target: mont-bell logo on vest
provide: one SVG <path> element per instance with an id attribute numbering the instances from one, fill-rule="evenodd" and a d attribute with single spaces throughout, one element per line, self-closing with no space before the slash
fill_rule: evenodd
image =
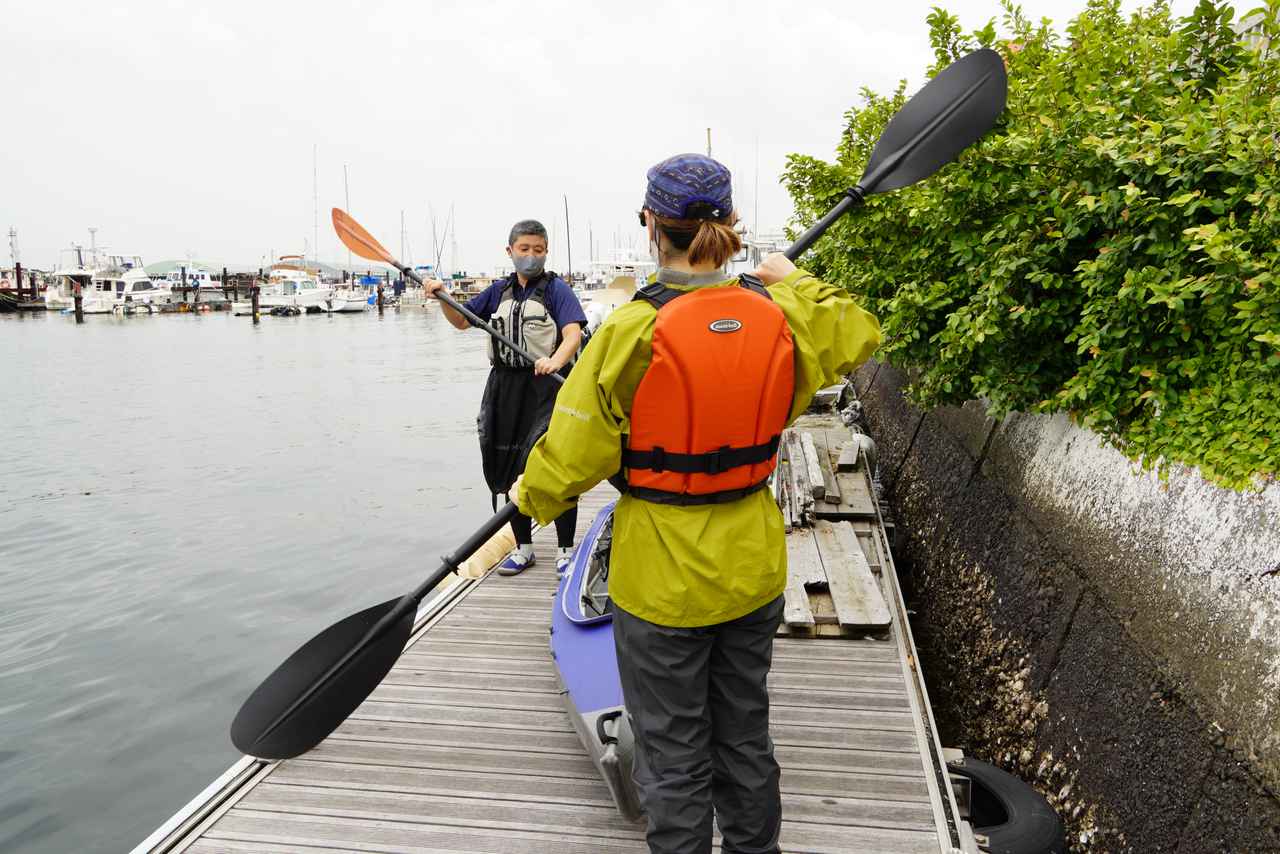
<path id="1" fill-rule="evenodd" d="M 712 332 L 719 333 L 730 333 L 735 332 L 741 329 L 743 324 L 736 319 L 726 318 L 714 321 L 709 324 L 709 328 Z"/>

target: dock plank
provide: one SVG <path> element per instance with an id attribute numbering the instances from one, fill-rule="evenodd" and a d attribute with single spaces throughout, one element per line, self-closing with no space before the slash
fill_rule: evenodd
<path id="1" fill-rule="evenodd" d="M 841 495 L 839 484 L 836 478 L 826 432 L 812 434 L 817 454 L 817 459 L 824 486 L 824 493 L 823 500 L 828 504 L 840 505 Z"/>
<path id="2" fill-rule="evenodd" d="M 464 723 L 469 722 L 506 729 L 562 731 L 569 725 L 562 708 L 555 711 L 525 711 L 495 708 L 491 706 L 454 706 L 423 704 L 385 703 L 367 701 L 351 716 L 356 719 L 401 721 L 411 723 L 428 723 L 437 722 Z"/>
<path id="3" fill-rule="evenodd" d="M 847 628 L 887 630 L 891 621 L 889 611 L 853 529 L 847 524 L 816 520 L 814 530 L 818 553 L 826 570 L 831 598 L 841 625 Z"/>
<path id="4" fill-rule="evenodd" d="M 822 573 L 821 562 L 810 530 L 806 528 L 794 528 L 786 534 L 787 568 L 787 579 L 784 594 L 784 610 L 783 621 L 787 626 L 812 627 L 816 624 L 808 600 L 808 588 L 810 584 L 825 583 L 825 577 Z"/>

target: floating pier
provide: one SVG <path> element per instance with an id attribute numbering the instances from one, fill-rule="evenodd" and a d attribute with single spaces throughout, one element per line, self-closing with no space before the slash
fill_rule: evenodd
<path id="1" fill-rule="evenodd" d="M 530 852 L 534 854 L 644 854 L 643 825 L 622 820 L 566 715 L 547 641 L 555 586 L 553 530 L 543 529 L 534 537 L 539 563 L 521 576 L 455 580 L 424 607 L 402 658 L 364 704 L 324 742 L 303 756 L 281 762 L 242 759 L 135 849 L 134 854 L 333 851 L 426 852 Z M 808 489 L 808 500 L 798 494 L 788 544 L 792 570 L 787 593 L 787 624 L 776 641 L 770 684 L 772 734 L 782 771 L 783 851 L 831 854 L 961 854 L 978 850 L 956 803 L 934 723 L 866 459 L 856 439 L 834 415 L 806 416 L 795 428 L 775 489 Z M 603 484 L 580 499 L 579 538 L 615 492 Z"/>

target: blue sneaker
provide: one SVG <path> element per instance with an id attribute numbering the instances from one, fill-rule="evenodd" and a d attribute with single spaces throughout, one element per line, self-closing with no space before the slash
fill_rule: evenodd
<path id="1" fill-rule="evenodd" d="M 505 576 L 512 576 L 517 575 L 536 564 L 536 557 L 531 554 L 527 556 L 517 547 L 502 562 L 497 568 L 497 574 Z"/>

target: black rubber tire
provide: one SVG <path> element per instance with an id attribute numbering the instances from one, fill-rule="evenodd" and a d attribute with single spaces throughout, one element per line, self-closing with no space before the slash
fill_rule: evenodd
<path id="1" fill-rule="evenodd" d="M 988 763 L 967 757 L 947 765 L 951 772 L 968 778 L 972 781 L 975 805 L 985 796 L 1001 808 L 1008 819 L 997 824 L 977 825 L 982 815 L 976 815 L 969 820 L 975 833 L 987 836 L 988 844 L 982 849 L 993 854 L 1067 854 L 1065 832 L 1061 820 L 1044 797 L 1022 780 Z"/>

